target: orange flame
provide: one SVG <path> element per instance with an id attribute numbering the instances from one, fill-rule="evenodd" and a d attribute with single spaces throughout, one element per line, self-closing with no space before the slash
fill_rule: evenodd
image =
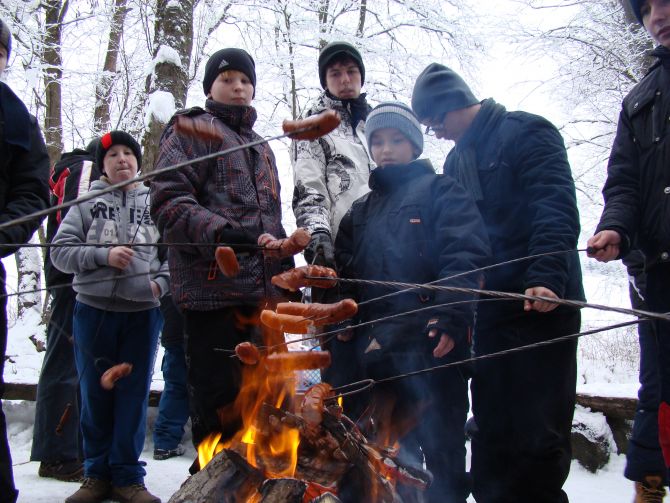
<path id="1" fill-rule="evenodd" d="M 242 426 L 236 434 L 225 442 L 221 442 L 221 434 L 208 436 L 198 447 L 199 464 L 202 469 L 217 453 L 224 449 L 232 449 L 245 457 L 248 463 L 265 472 L 268 477 L 294 477 L 298 459 L 299 433 L 297 429 L 282 427 L 279 432 L 263 423 L 267 418 L 262 418 L 263 404 L 270 404 L 277 408 L 286 408 L 292 404 L 295 396 L 296 380 L 293 371 L 286 369 L 272 373 L 268 372 L 262 362 L 253 366 L 242 365 L 242 383 L 240 391 L 232 407 L 221 408 L 218 412 L 222 424 L 228 424 L 232 421 L 242 421 Z M 264 329 L 265 345 L 276 344 L 278 339 L 283 342 L 283 334 L 268 330 Z M 238 322 L 243 324 L 250 323 L 249 319 L 239 318 Z"/>

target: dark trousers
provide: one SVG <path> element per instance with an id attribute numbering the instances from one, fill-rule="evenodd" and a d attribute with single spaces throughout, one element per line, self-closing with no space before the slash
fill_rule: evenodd
<path id="1" fill-rule="evenodd" d="M 628 442 L 626 457 L 625 477 L 633 481 L 642 481 L 647 474 L 660 474 L 665 479 L 665 466 L 658 438 L 658 411 L 660 399 L 659 346 L 653 321 L 641 321 L 638 328 L 640 351 L 640 358 L 638 402 L 635 415 L 631 437 Z"/>
<path id="2" fill-rule="evenodd" d="M 426 503 L 465 503 L 470 491 L 469 483 L 466 473 L 466 453 L 464 427 L 469 407 L 468 390 L 468 378 L 465 367 L 455 367 L 411 377 L 407 377 L 375 385 L 371 390 L 372 417 L 376 425 L 376 443 L 380 445 L 393 445 L 397 439 L 401 447 L 400 460 L 422 468 L 422 462 L 435 478 L 424 494 Z M 431 355 L 406 353 L 392 353 L 366 368 L 367 376 L 376 380 L 446 363 L 453 358 L 435 358 Z M 456 360 L 464 359 L 467 350 L 458 347 L 459 356 L 453 355 Z"/>
<path id="3" fill-rule="evenodd" d="M 75 353 L 82 399 L 81 422 L 83 437 L 85 476 L 111 481 L 114 486 L 121 487 L 143 482 L 145 471 L 139 459 L 144 444 L 149 390 L 162 318 L 158 308 L 135 312 L 113 312 L 101 310 L 76 301 L 74 316 Z M 129 375 L 117 381 L 113 389 L 108 391 L 100 386 L 101 373 L 111 366 L 123 362 L 131 363 L 133 367 Z"/>
<path id="4" fill-rule="evenodd" d="M 472 440 L 472 463 L 473 493 L 478 503 L 566 503 L 568 499 L 562 488 L 570 470 L 571 456 L 570 434 L 575 402 L 577 341 L 573 340 L 477 362 L 472 383 L 473 412 L 479 430 Z M 578 332 L 581 318 L 578 311 L 547 313 L 527 313 L 484 328 L 479 326 L 475 333 L 475 352 L 478 356 Z"/>
<path id="5" fill-rule="evenodd" d="M 81 437 L 79 421 L 79 400 L 78 377 L 75 362 L 74 347 L 72 339 L 73 313 L 76 294 L 71 288 L 54 289 L 51 304 L 52 313 L 47 329 L 47 341 L 46 350 L 38 383 L 31 455 L 31 461 L 57 462 L 81 459 Z M 55 431 L 68 404 L 70 404 L 69 413 L 60 433 Z"/>
<path id="6" fill-rule="evenodd" d="M 18 492 L 14 485 L 12 466 L 12 460 L 7 435 L 6 420 L 0 403 L 0 503 L 16 503 L 18 496 Z M 0 398 L 4 393 L 4 385 L 3 374 L 8 332 L 6 311 L 7 301 L 7 297 L 5 297 L 5 272 L 3 267 L 0 263 Z"/>
<path id="7" fill-rule="evenodd" d="M 189 417 L 189 405 L 187 385 L 187 372 L 185 352 L 183 344 L 166 347 L 161 366 L 164 382 L 164 386 L 159 405 L 158 416 L 154 425 L 153 438 L 155 448 L 167 450 L 175 449 L 181 441 L 184 433 L 184 427 Z"/>
<path id="8" fill-rule="evenodd" d="M 659 408 L 658 424 L 659 428 L 659 439 L 665 462 L 665 467 L 670 467 L 670 322 L 655 319 L 652 323 L 657 334 L 660 378 L 660 395 L 661 401 Z M 650 311 L 662 313 L 670 313 L 670 264 L 663 264 L 653 267 L 647 274 L 647 281 L 646 300 Z"/>
<path id="9" fill-rule="evenodd" d="M 188 371 L 188 387 L 191 412 L 193 444 L 197 447 L 209 434 L 221 431 L 224 439 L 232 437 L 241 427 L 241 422 L 231 409 L 240 389 L 242 371 L 238 358 L 231 357 L 237 344 L 246 341 L 258 342 L 260 338 L 258 325 L 257 308 L 248 306 L 238 306 L 209 311 L 183 310 L 186 341 L 186 359 Z"/>

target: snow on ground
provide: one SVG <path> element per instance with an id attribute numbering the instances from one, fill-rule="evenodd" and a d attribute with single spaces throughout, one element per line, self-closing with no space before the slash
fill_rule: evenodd
<path id="1" fill-rule="evenodd" d="M 67 483 L 41 478 L 37 475 L 38 463 L 29 461 L 34 410 L 34 403 L 22 401 L 6 401 L 3 406 L 9 422 L 9 434 L 14 466 L 15 482 L 20 491 L 18 503 L 52 503 L 62 501 L 79 487 L 77 483 Z M 573 461 L 570 475 L 565 488 L 572 503 L 607 503 L 628 502 L 632 500 L 633 484 L 622 476 L 625 460 L 623 456 L 613 455 L 609 464 L 595 474 L 590 473 Z M 188 469 L 195 456 L 193 448 L 188 442 L 184 444 L 188 449 L 184 456 L 156 462 L 152 457 L 153 446 L 149 432 L 141 459 L 147 463 L 147 474 L 145 482 L 149 490 L 166 502 L 181 485 L 188 475 Z M 156 409 L 150 408 L 148 424 L 152 424 L 155 417 Z M 468 502 L 475 502 L 472 498 Z"/>

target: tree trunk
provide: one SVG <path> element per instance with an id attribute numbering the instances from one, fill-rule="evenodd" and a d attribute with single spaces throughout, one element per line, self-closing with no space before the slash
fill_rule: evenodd
<path id="1" fill-rule="evenodd" d="M 359 13 L 359 20 L 358 27 L 356 33 L 356 38 L 362 38 L 365 26 L 365 22 L 367 9 L 367 0 L 361 0 L 361 3 Z"/>
<path id="2" fill-rule="evenodd" d="M 110 106 L 111 94 L 115 79 L 115 75 L 117 71 L 117 63 L 121 38 L 125 19 L 128 9 L 126 8 L 127 0 L 115 0 L 105 60 L 103 68 L 103 72 L 96 87 L 96 103 L 94 113 L 94 127 L 97 134 L 102 134 L 111 129 Z"/>
<path id="3" fill-rule="evenodd" d="M 143 172 L 150 172 L 153 168 L 157 155 L 160 136 L 167 122 L 176 109 L 181 109 L 185 106 L 188 84 L 188 71 L 190 64 L 193 41 L 193 14 L 194 4 L 192 0 L 158 0 L 156 9 L 155 34 L 153 48 L 153 71 L 147 78 L 146 88 L 148 99 L 146 106 L 145 120 L 146 130 L 142 141 L 143 149 Z M 166 104 L 166 98 L 172 96 L 173 104 Z"/>
<path id="4" fill-rule="evenodd" d="M 44 4 L 45 14 L 45 27 L 43 57 L 45 68 L 44 78 L 46 99 L 46 109 L 44 125 L 44 132 L 47 150 L 52 164 L 59 158 L 63 148 L 61 88 L 62 72 L 62 59 L 61 48 L 63 21 L 69 5 L 68 0 L 64 2 L 57 0 L 45 0 Z"/>

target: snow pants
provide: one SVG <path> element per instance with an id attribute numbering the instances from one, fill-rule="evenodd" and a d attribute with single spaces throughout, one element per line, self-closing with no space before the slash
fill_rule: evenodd
<path id="1" fill-rule="evenodd" d="M 18 498 L 18 492 L 15 487 L 13 478 L 12 461 L 7 434 L 6 419 L 0 403 L 0 503 L 15 503 Z M 3 375 L 8 332 L 6 311 L 7 301 L 5 286 L 5 279 L 6 277 L 4 268 L 0 262 L 0 399 L 4 393 L 4 384 Z"/>
<path id="2" fill-rule="evenodd" d="M 82 459 L 82 442 L 79 422 L 80 406 L 78 380 L 72 336 L 74 307 L 76 294 L 71 288 L 53 289 L 51 306 L 52 312 L 47 329 L 47 345 L 37 387 L 35 418 L 30 461 L 64 462 Z M 70 412 L 60 434 L 54 433 L 61 417 L 69 403 Z"/>
<path id="3" fill-rule="evenodd" d="M 85 476 L 111 481 L 114 486 L 121 487 L 143 482 L 145 471 L 139 461 L 145 439 L 148 398 L 159 333 L 162 325 L 162 317 L 158 307 L 136 312 L 112 312 L 98 309 L 77 301 L 75 305 L 74 324 L 75 351 L 77 370 L 81 377 L 80 384 L 82 403 L 80 420 L 83 434 L 84 462 Z M 129 375 L 117 381 L 112 391 L 103 389 L 100 384 L 100 376 L 107 368 L 122 362 L 132 363 L 133 367 Z"/>
<path id="4" fill-rule="evenodd" d="M 571 462 L 571 428 L 574 411 L 576 388 L 576 340 L 572 340 L 476 362 L 472 386 L 473 413 L 479 430 L 472 439 L 472 465 L 473 493 L 477 503 L 567 503 L 568 499 L 562 487 L 568 476 Z M 480 320 L 474 336 L 474 349 L 477 356 L 547 340 L 579 332 L 581 320 L 580 311 L 559 309 L 548 313 L 529 312 L 503 320 Z"/>

